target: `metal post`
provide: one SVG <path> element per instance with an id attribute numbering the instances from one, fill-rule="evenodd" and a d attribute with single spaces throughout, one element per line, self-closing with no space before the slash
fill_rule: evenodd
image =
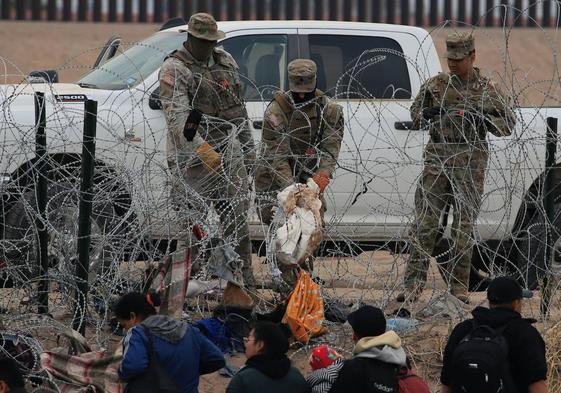
<path id="1" fill-rule="evenodd" d="M 25 20 L 26 18 L 27 5 L 27 1 L 25 0 L 20 0 L 16 2 L 16 19 L 21 20 Z"/>
<path id="2" fill-rule="evenodd" d="M 444 20 L 447 21 L 452 21 L 452 1 L 450 0 L 445 0 L 444 5 Z"/>
<path id="3" fill-rule="evenodd" d="M 177 0 L 168 0 L 167 18 L 170 19 L 176 17 L 177 17 L 178 7 Z M 214 16 L 216 20 L 220 20 L 219 16 L 221 15 L 214 14 Z"/>
<path id="4" fill-rule="evenodd" d="M 387 0 L 386 3 L 386 23 L 395 23 L 395 0 Z"/>
<path id="5" fill-rule="evenodd" d="M 55 0 L 48 0 L 47 9 L 47 19 L 51 21 L 53 20 L 57 20 L 57 9 L 58 11 L 57 5 L 57 1 Z"/>
<path id="6" fill-rule="evenodd" d="M 88 16 L 88 7 L 89 5 L 87 0 L 80 0 L 78 4 L 78 20 L 81 21 L 86 21 Z"/>
<path id="7" fill-rule="evenodd" d="M 522 0 L 515 0 L 514 7 L 513 15 L 514 21 L 514 26 L 517 27 L 522 27 L 523 25 L 523 19 L 522 9 L 523 5 L 522 4 Z"/>
<path id="8" fill-rule="evenodd" d="M 474 0 L 472 1 L 471 18 L 471 23 L 473 26 L 477 26 L 479 24 L 480 20 L 480 11 L 479 9 L 480 5 L 479 0 Z"/>
<path id="9" fill-rule="evenodd" d="M 96 22 L 101 22 L 102 20 L 102 1 L 100 0 L 94 0 L 93 5 L 93 21 Z"/>
<path id="10" fill-rule="evenodd" d="M 373 0 L 371 3 L 371 21 L 374 23 L 379 23 L 381 19 L 381 7 L 380 0 Z"/>
<path id="11" fill-rule="evenodd" d="M 553 228 L 555 215 L 554 203 L 555 197 L 553 190 L 555 188 L 553 167 L 554 168 L 555 164 L 557 141 L 557 136 L 558 118 L 548 117 L 547 120 L 545 169 L 546 172 L 544 188 L 544 207 L 546 215 L 546 237 L 545 260 L 546 266 L 550 263 L 553 245 L 554 247 L 552 233 L 555 229 Z M 546 272 L 542 288 L 542 293 L 541 312 L 542 316 L 547 317 L 552 293 L 548 284 L 549 280 Z"/>
<path id="12" fill-rule="evenodd" d="M 132 1 L 130 0 L 124 0 L 123 9 L 123 21 L 129 23 L 127 22 L 132 22 Z"/>
<path id="13" fill-rule="evenodd" d="M 439 5 L 437 0 L 431 0 L 430 2 L 429 21 L 429 25 L 432 26 L 436 26 L 438 23 L 438 11 Z"/>
<path id="14" fill-rule="evenodd" d="M 71 7 L 72 5 L 72 1 L 70 0 L 64 0 L 63 3 L 63 20 L 66 21 L 71 21 L 72 19 L 72 11 Z"/>
<path id="15" fill-rule="evenodd" d="M 538 24 L 537 17 L 537 0 L 530 0 L 530 3 L 528 9 L 528 16 L 526 20 L 526 25 L 529 27 L 534 27 Z"/>
<path id="16" fill-rule="evenodd" d="M 138 10 L 138 21 L 144 23 L 148 22 L 147 21 L 147 0 L 141 0 L 139 1 Z"/>
<path id="17" fill-rule="evenodd" d="M 109 0 L 109 4 L 108 19 L 109 22 L 116 22 L 117 20 L 117 5 L 116 0 Z"/>
<path id="18" fill-rule="evenodd" d="M 494 11 L 495 13 L 494 4 L 494 0 L 486 0 L 486 8 L 485 13 L 486 11 L 485 18 L 485 26 L 489 27 L 493 27 L 495 25 L 494 22 Z"/>
<path id="19" fill-rule="evenodd" d="M 403 25 L 409 25 L 410 17 L 410 15 L 409 0 L 401 0 L 401 4 L 400 9 L 401 12 L 400 17 L 400 23 Z"/>
<path id="20" fill-rule="evenodd" d="M 41 18 L 41 1 L 39 0 L 33 0 L 32 3 L 32 19 L 35 20 L 40 20 Z"/>
<path id="21" fill-rule="evenodd" d="M 89 266 L 89 257 L 91 226 L 91 220 L 93 193 L 93 181 L 95 162 L 95 144 L 97 112 L 97 102 L 92 100 L 86 100 L 85 105 L 82 157 L 79 209 L 78 236 L 78 263 L 76 269 L 76 278 L 77 282 L 76 291 L 76 307 L 74 312 L 73 329 L 78 331 L 83 335 L 85 331 L 84 317 L 86 312 L 87 301 Z"/>
<path id="22" fill-rule="evenodd" d="M 423 26 L 424 24 L 424 4 L 423 0 L 416 0 L 415 7 L 415 25 L 418 26 Z"/>
<path id="23" fill-rule="evenodd" d="M 1 18 L 4 19 L 10 19 L 11 9 L 11 4 L 9 0 L 2 0 L 0 1 L 1 5 L 0 7 L 1 9 Z"/>
<path id="24" fill-rule="evenodd" d="M 43 314 L 48 313 L 48 294 L 49 290 L 48 273 L 49 262 L 48 261 L 48 237 L 47 228 L 45 224 L 47 220 L 46 214 L 47 198 L 47 181 L 46 174 L 41 169 L 45 167 L 46 159 L 46 135 L 45 131 L 46 125 L 46 116 L 45 97 L 43 92 L 37 92 L 35 95 L 35 114 L 36 136 L 36 166 L 37 170 L 36 175 L 36 196 L 38 215 L 36 220 L 37 234 L 37 247 L 36 252 L 40 278 L 38 290 L 38 313 Z"/>
<path id="25" fill-rule="evenodd" d="M 466 22 L 466 1 L 464 0 L 459 0 L 458 5 L 458 19 L 459 25 L 464 26 Z"/>

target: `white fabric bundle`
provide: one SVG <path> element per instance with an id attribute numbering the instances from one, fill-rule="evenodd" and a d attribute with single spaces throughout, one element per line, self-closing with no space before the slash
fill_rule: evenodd
<path id="1" fill-rule="evenodd" d="M 292 184 L 277 194 L 277 199 L 284 213 L 285 219 L 284 224 L 277 229 L 274 243 L 276 255 L 279 262 L 286 265 L 301 265 L 308 257 L 312 256 L 322 239 L 322 221 L 320 212 L 322 204 L 319 198 L 319 190 L 316 184 L 310 179 L 307 185 L 301 184 Z"/>

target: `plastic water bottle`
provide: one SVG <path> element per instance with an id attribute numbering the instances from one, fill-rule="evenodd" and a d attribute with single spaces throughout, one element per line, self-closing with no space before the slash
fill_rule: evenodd
<path id="1" fill-rule="evenodd" d="M 410 318 L 401 318 L 392 318 L 387 320 L 387 330 L 392 330 L 398 333 L 406 333 L 417 329 L 419 324 L 418 320 Z"/>

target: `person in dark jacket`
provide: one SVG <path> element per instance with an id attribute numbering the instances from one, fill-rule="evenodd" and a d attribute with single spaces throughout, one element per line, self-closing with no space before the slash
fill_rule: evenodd
<path id="1" fill-rule="evenodd" d="M 159 300 L 156 294 L 144 294 L 133 292 L 125 295 L 118 301 L 114 309 L 115 314 L 120 324 L 127 332 L 124 341 L 124 349 L 122 362 L 118 370 L 119 378 L 127 383 L 147 371 L 149 366 L 148 341 L 147 333 L 149 332 L 153 345 L 156 360 L 183 393 L 198 393 L 199 375 L 211 373 L 224 367 L 225 361 L 222 352 L 196 328 L 187 324 L 162 315 L 156 315 L 155 307 L 159 306 Z"/>
<path id="2" fill-rule="evenodd" d="M 0 358 L 0 393 L 26 393 L 25 385 L 24 380 L 19 369 L 15 360 L 11 358 Z"/>
<path id="3" fill-rule="evenodd" d="M 511 376 L 516 387 L 516 393 L 547 393 L 546 379 L 547 369 L 544 341 L 537 329 L 532 326 L 535 320 L 522 318 L 521 314 L 523 298 L 528 298 L 532 296 L 531 291 L 525 290 L 513 279 L 509 277 L 497 277 L 490 284 L 487 291 L 487 296 L 489 303 L 489 308 L 477 307 L 472 311 L 473 319 L 467 320 L 460 323 L 454 328 L 450 336 L 444 352 L 441 375 L 442 393 L 450 393 L 453 380 L 452 359 L 454 352 L 461 340 L 469 334 L 473 328 L 474 322 L 478 325 L 486 325 L 494 329 L 505 327 L 503 334 L 508 346 L 508 356 Z"/>
<path id="4" fill-rule="evenodd" d="M 345 361 L 329 393 L 347 393 L 351 392 L 372 393 L 397 393 L 397 374 L 398 368 L 407 366 L 406 355 L 398 335 L 393 331 L 386 332 L 386 319 L 382 310 L 372 306 L 366 305 L 348 315 L 348 321 L 353 330 L 353 340 L 355 344 L 352 358 Z"/>
<path id="5" fill-rule="evenodd" d="M 272 322 L 262 321 L 255 324 L 248 337 L 244 339 L 245 343 L 246 364 L 233 378 L 227 388 L 226 393 L 309 393 L 310 389 L 302 374 L 295 368 L 291 366 L 290 360 L 286 356 L 289 346 L 287 337 L 281 328 Z"/>

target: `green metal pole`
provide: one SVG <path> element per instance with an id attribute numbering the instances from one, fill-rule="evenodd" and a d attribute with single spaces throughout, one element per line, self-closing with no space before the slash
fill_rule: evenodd
<path id="1" fill-rule="evenodd" d="M 553 225 L 555 217 L 555 210 L 554 206 L 555 196 L 552 190 L 555 188 L 553 172 L 553 168 L 555 164 L 557 141 L 558 119 L 549 116 L 546 120 L 547 124 L 546 139 L 546 159 L 545 166 L 546 174 L 544 188 L 544 207 L 547 221 L 545 226 L 546 230 L 545 263 L 545 267 L 549 266 L 553 247 L 553 232 L 555 229 Z M 541 314 L 544 318 L 548 317 L 550 302 L 552 293 L 549 284 L 549 279 L 547 269 L 542 284 Z"/>
<path id="2" fill-rule="evenodd" d="M 91 224 L 92 205 L 93 195 L 93 181 L 95 162 L 95 145 L 97 113 L 97 102 L 92 100 L 86 100 L 85 107 L 81 175 L 81 182 L 79 208 L 78 247 L 78 264 L 76 268 L 76 278 L 77 284 L 75 309 L 74 314 L 73 329 L 78 331 L 83 335 L 85 332 L 85 325 L 84 318 L 86 313 L 88 285 Z"/>
<path id="3" fill-rule="evenodd" d="M 43 314 L 48 313 L 48 294 L 49 290 L 48 271 L 49 264 L 48 259 L 48 235 L 46 226 L 47 186 L 47 182 L 46 173 L 42 173 L 46 163 L 46 110 L 44 93 L 36 92 L 34 101 L 35 105 L 36 145 L 36 176 L 35 189 L 38 213 L 36 220 L 37 236 L 37 247 L 36 252 L 39 271 L 38 304 L 38 313 Z"/>

